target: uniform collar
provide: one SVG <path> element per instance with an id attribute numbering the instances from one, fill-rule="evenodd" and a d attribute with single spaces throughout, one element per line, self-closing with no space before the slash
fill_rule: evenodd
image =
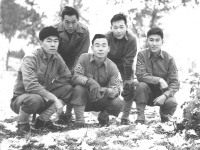
<path id="1" fill-rule="evenodd" d="M 90 58 L 90 62 L 96 61 L 94 59 L 94 55 L 92 54 Z M 107 57 L 106 57 L 103 63 L 107 69 Z"/>
<path id="2" fill-rule="evenodd" d="M 151 53 L 150 49 L 147 49 L 148 57 L 149 59 L 151 57 Z M 158 58 L 160 55 L 163 59 L 164 58 L 163 51 L 161 50 L 159 56 L 158 54 Z"/>
<path id="3" fill-rule="evenodd" d="M 60 32 L 64 32 L 65 30 L 65 29 L 62 22 L 60 22 L 58 26 L 58 29 L 56 29 Z M 81 24 L 82 23 L 78 22 L 76 32 L 81 33 L 83 33 L 83 28 L 82 30 Z"/>

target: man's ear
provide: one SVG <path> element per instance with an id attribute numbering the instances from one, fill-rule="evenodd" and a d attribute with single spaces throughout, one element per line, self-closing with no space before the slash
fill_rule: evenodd
<path id="1" fill-rule="evenodd" d="M 39 42 L 40 46 L 42 45 L 43 41 L 40 40 Z"/>
<path id="2" fill-rule="evenodd" d="M 146 38 L 145 42 L 146 48 L 148 45 L 148 38 Z"/>
<path id="3" fill-rule="evenodd" d="M 148 43 L 148 38 L 146 38 L 145 42 Z"/>
<path id="4" fill-rule="evenodd" d="M 93 48 L 93 44 L 91 47 L 92 53 L 94 51 Z"/>
<path id="5" fill-rule="evenodd" d="M 108 52 L 110 52 L 110 46 L 108 46 Z"/>

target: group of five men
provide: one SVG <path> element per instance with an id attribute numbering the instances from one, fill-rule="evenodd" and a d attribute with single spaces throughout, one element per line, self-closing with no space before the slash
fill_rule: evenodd
<path id="1" fill-rule="evenodd" d="M 145 117 L 144 112 L 146 105 L 153 106 L 160 106 L 160 111 L 161 121 L 165 122 L 169 120 L 169 115 L 173 115 L 176 109 L 177 105 L 174 95 L 179 88 L 178 72 L 173 58 L 166 52 L 160 49 L 163 43 L 163 33 L 161 29 L 157 27 L 150 29 L 147 34 L 147 39 L 148 49 L 139 52 L 137 56 L 136 71 L 137 79 L 139 83 L 135 91 L 133 66 L 133 62 L 137 52 L 137 46 L 135 37 L 128 30 L 126 15 L 120 13 L 113 16 L 111 20 L 111 31 L 105 34 L 95 34 L 92 40 L 92 44 L 91 49 L 93 53 L 88 53 L 90 42 L 89 31 L 86 26 L 79 22 L 79 14 L 76 9 L 66 6 L 62 12 L 62 21 L 58 24 L 43 28 L 38 35 L 42 46 L 30 55 L 25 56 L 19 69 L 10 106 L 13 111 L 18 114 L 18 130 L 23 133 L 28 133 L 30 129 L 29 119 L 32 114 L 39 114 L 34 124 L 34 128 L 38 129 L 43 128 L 47 128 L 53 131 L 57 131 L 57 126 L 51 122 L 50 118 L 56 111 L 59 116 L 58 123 L 68 123 L 72 118 L 72 108 L 74 108 L 76 126 L 80 127 L 84 127 L 85 123 L 84 116 L 84 111 L 95 111 L 99 112 L 98 119 L 100 126 L 106 126 L 109 122 L 109 115 L 118 116 L 120 112 L 123 112 L 121 119 L 121 124 L 126 125 L 130 124 L 129 117 L 133 101 L 136 101 L 137 115 L 136 123 L 145 123 Z M 63 105 L 67 105 L 65 113 L 63 113 Z M 121 77 L 123 82 L 123 89 L 121 93 Z M 123 99 L 120 99 L 120 93 Z"/>

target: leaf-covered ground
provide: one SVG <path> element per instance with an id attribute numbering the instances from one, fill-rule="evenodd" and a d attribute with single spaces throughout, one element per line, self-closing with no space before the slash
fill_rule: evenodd
<path id="1" fill-rule="evenodd" d="M 73 123 L 69 125 L 62 125 L 63 130 L 61 131 L 52 133 L 45 130 L 41 131 L 35 131 L 27 135 L 21 135 L 15 131 L 17 131 L 16 125 L 17 115 L 11 111 L 9 104 L 12 96 L 12 92 L 15 76 L 16 78 L 16 73 L 12 72 L 0 72 L 0 93 L 1 97 L 0 102 L 0 115 L 1 113 L 0 122 L 0 150 L 5 150 L 63 150 L 67 149 L 72 150 L 127 150 L 131 149 L 138 150 L 183 150 L 200 149 L 200 140 L 193 130 L 185 131 L 184 129 L 182 133 L 177 133 L 173 132 L 176 127 L 173 122 L 165 123 L 160 123 L 159 112 L 159 107 L 147 107 L 145 112 L 146 116 L 146 121 L 145 125 L 138 124 L 137 126 L 134 122 L 136 117 L 135 103 L 133 106 L 130 117 L 131 125 L 127 126 L 120 126 L 120 116 L 117 118 L 110 116 L 110 126 L 101 128 L 98 126 L 97 117 L 98 113 L 95 112 L 85 113 L 85 119 L 87 124 L 86 128 L 77 129 L 73 127 Z M 182 87 L 176 95 L 177 100 L 179 104 L 177 111 L 171 119 L 172 121 L 181 120 L 182 116 L 181 104 L 189 100 L 189 91 L 190 85 L 182 85 Z"/>

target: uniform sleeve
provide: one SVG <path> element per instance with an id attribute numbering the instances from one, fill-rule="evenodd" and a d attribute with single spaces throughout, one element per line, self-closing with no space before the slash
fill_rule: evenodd
<path id="1" fill-rule="evenodd" d="M 139 52 L 137 57 L 136 70 L 136 75 L 139 82 L 144 82 L 150 84 L 158 84 L 159 82 L 160 77 L 156 77 L 149 73 L 147 73 L 146 65 L 144 59 L 143 54 L 142 56 L 141 52 Z"/>
<path id="2" fill-rule="evenodd" d="M 70 71 L 66 65 L 63 59 L 60 57 L 60 65 L 58 70 L 59 80 L 63 83 L 70 83 L 72 78 L 71 72 Z"/>
<path id="3" fill-rule="evenodd" d="M 110 80 L 109 84 L 109 88 L 113 89 L 110 91 L 112 92 L 108 94 L 111 95 L 113 95 L 114 92 L 114 95 L 118 96 L 120 93 L 121 92 L 120 87 L 120 74 L 118 69 L 116 68 L 118 67 L 113 65 L 112 68 Z"/>
<path id="4" fill-rule="evenodd" d="M 131 79 L 133 74 L 134 74 L 133 71 L 132 66 L 133 68 L 133 63 L 135 56 L 137 52 L 137 46 L 135 38 L 134 40 L 132 40 L 128 47 L 127 51 L 123 59 L 124 73 L 125 80 L 127 80 Z"/>
<path id="5" fill-rule="evenodd" d="M 78 52 L 77 57 L 76 55 L 75 62 L 73 68 L 74 68 L 77 63 L 79 58 L 81 54 L 86 53 L 88 53 L 89 48 L 90 44 L 90 36 L 88 28 L 84 33 L 79 43 L 79 45 L 75 51 Z"/>
<path id="6" fill-rule="evenodd" d="M 21 67 L 23 82 L 25 89 L 27 92 L 33 94 L 37 94 L 44 98 L 46 101 L 50 100 L 54 100 L 55 95 L 54 95 L 46 90 L 38 81 L 38 77 L 36 73 L 36 68 L 37 68 L 35 59 L 32 57 L 25 57 L 23 60 Z"/>
<path id="7" fill-rule="evenodd" d="M 79 59 L 74 69 L 74 74 L 72 79 L 73 85 L 85 85 L 88 79 L 85 75 L 85 68 L 86 68 L 84 64 L 84 59 L 85 59 L 87 58 L 83 56 L 85 55 L 81 55 L 79 58 Z"/>
<path id="8" fill-rule="evenodd" d="M 167 79 L 168 85 L 168 90 L 163 93 L 168 97 L 170 97 L 174 96 L 174 94 L 178 91 L 180 87 L 180 83 L 178 77 L 178 72 L 174 59 L 171 59 L 169 63 L 168 75 Z"/>

